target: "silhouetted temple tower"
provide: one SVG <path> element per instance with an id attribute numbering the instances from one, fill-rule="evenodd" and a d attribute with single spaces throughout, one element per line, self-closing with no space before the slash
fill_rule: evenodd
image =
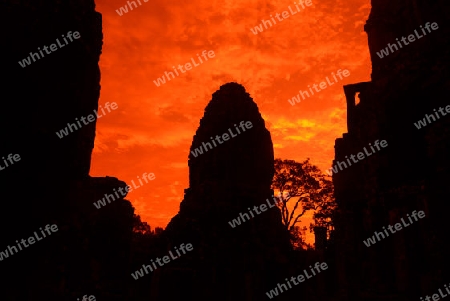
<path id="1" fill-rule="evenodd" d="M 450 2 L 446 1 L 404 0 L 399 1 L 373 0 L 371 13 L 365 27 L 368 37 L 372 66 L 372 81 L 344 86 L 347 103 L 347 116 L 348 132 L 335 141 L 335 162 L 345 160 L 345 156 L 358 153 L 376 140 L 386 140 L 388 144 L 386 148 L 333 175 L 338 212 L 336 223 L 336 254 L 339 300 L 411 300 L 436 290 L 449 279 L 450 263 L 446 255 L 450 252 L 447 236 L 449 229 L 446 212 L 450 212 L 450 205 L 444 201 L 450 193 L 450 159 L 450 116 L 441 118 L 419 130 L 413 124 L 434 110 L 449 104 L 443 96 L 450 93 L 449 30 Z M 415 210 L 424 210 L 427 217 L 367 248 L 362 242 L 384 226 L 393 225 Z M 440 28 L 382 58 L 376 54 L 390 43 L 414 33 L 427 22 L 436 22 Z M 356 104 L 355 96 L 359 93 L 360 102 Z"/>
<path id="2" fill-rule="evenodd" d="M 266 300 L 265 292 L 286 275 L 287 259 L 291 247 L 288 235 L 281 222 L 281 213 L 277 207 L 272 208 L 243 222 L 235 227 L 230 226 L 229 221 L 249 212 L 248 208 L 265 203 L 267 198 L 272 198 L 273 192 L 270 187 L 274 172 L 274 160 L 272 140 L 256 104 L 242 86 L 236 83 L 227 83 L 212 95 L 212 100 L 208 103 L 193 140 L 189 155 L 189 188 L 185 190 L 185 196 L 181 203 L 179 212 L 169 223 L 164 234 L 169 243 L 168 248 L 184 243 L 192 243 L 195 250 L 174 262 L 168 267 L 155 271 L 152 282 L 160 285 L 151 286 L 154 300 Z M 202 154 L 193 155 L 197 149 L 208 143 L 212 143 L 212 138 L 232 130 L 236 134 L 236 127 L 242 122 L 250 121 L 253 127 L 211 148 Z M 177 290 L 163 289 L 163 288 L 177 286 Z"/>

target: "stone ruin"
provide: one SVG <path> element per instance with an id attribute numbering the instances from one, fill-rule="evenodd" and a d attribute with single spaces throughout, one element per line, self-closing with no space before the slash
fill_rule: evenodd
<path id="1" fill-rule="evenodd" d="M 236 83 L 229 83 L 222 86 L 213 95 L 207 107 L 193 140 L 191 151 L 201 146 L 203 142 L 210 142 L 212 137 L 226 133 L 231 129 L 236 133 L 235 126 L 242 122 L 250 121 L 253 127 L 206 152 L 196 157 L 189 153 L 189 186 L 181 203 L 179 213 L 171 220 L 166 229 L 165 236 L 168 242 L 168 250 L 183 243 L 193 243 L 194 250 L 171 263 L 170 267 L 163 267 L 155 271 L 152 281 L 152 296 L 157 300 L 177 300 L 186 298 L 190 300 L 267 300 L 265 293 L 286 276 L 286 266 L 291 248 L 288 236 L 282 225 L 279 209 L 275 206 L 234 228 L 227 222 L 238 217 L 240 213 L 249 212 L 247 208 L 266 203 L 266 199 L 272 199 L 271 181 L 274 173 L 274 158 L 271 138 L 256 104 L 242 86 Z M 175 286 L 179 289 L 170 289 Z"/>

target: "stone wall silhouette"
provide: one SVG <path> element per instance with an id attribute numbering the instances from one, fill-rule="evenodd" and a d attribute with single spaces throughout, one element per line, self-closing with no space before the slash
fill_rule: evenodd
<path id="1" fill-rule="evenodd" d="M 73 1 L 38 1 L 24 0 L 20 1 L 0 1 L 0 28 L 3 41 L 1 51 L 3 105 L 0 114 L 0 158 L 11 153 L 20 155 L 20 161 L 0 172 L 0 181 L 3 193 L 0 227 L 2 242 L 1 251 L 21 238 L 25 239 L 47 224 L 57 224 L 59 231 L 51 236 L 1 261 L 2 291 L 2 300 L 75 300 L 85 294 L 95 295 L 100 300 L 121 300 L 126 291 L 125 280 L 129 278 L 127 256 L 131 237 L 133 209 L 130 203 L 122 198 L 100 209 L 94 208 L 93 203 L 115 188 L 124 187 L 125 183 L 115 178 L 89 178 L 91 155 L 94 144 L 96 122 L 92 122 L 60 139 L 55 133 L 76 120 L 93 113 L 97 109 L 100 90 L 100 73 L 98 63 L 102 47 L 102 21 L 93 0 Z M 24 67 L 17 63 L 39 48 L 53 43 L 69 32 L 78 31 L 82 37 Z"/>
<path id="2" fill-rule="evenodd" d="M 336 140 L 334 163 L 345 161 L 345 156 L 360 152 L 376 140 L 385 140 L 389 143 L 386 148 L 333 175 L 335 194 L 339 207 L 336 223 L 336 247 L 338 291 L 341 300 L 409 300 L 431 294 L 450 280 L 450 262 L 445 256 L 449 251 L 446 235 L 449 229 L 447 214 L 450 208 L 446 200 L 450 192 L 448 184 L 450 167 L 448 156 L 450 149 L 450 116 L 441 118 L 419 130 L 413 124 L 428 114 L 434 114 L 433 110 L 450 104 L 446 98 L 450 91 L 449 70 L 450 47 L 449 36 L 449 26 L 450 6 L 448 2 L 408 0 L 394 2 L 381 0 L 373 0 L 370 16 L 365 27 L 367 33 L 372 63 L 372 81 L 345 86 L 344 90 L 347 100 L 348 133 Z M 374 231 L 381 232 L 383 226 L 393 225 L 415 210 L 424 210 L 427 217 L 367 248 L 362 241 L 374 235 Z M 396 43 L 396 39 L 411 34 L 427 22 L 437 22 L 440 28 L 383 58 L 375 54 L 390 43 Z M 354 98 L 359 96 L 359 104 Z"/>

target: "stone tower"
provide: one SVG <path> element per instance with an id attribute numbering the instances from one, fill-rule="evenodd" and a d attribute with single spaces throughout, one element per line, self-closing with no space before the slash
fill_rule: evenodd
<path id="1" fill-rule="evenodd" d="M 446 107 L 449 103 L 446 96 L 450 91 L 450 53 L 449 28 L 450 4 L 444 1 L 404 0 L 394 2 L 383 0 L 373 0 L 371 13 L 365 27 L 368 37 L 372 66 L 372 81 L 344 86 L 344 90 L 347 101 L 347 116 L 348 132 L 335 141 L 335 162 L 345 160 L 345 156 L 355 155 L 377 139 L 384 139 L 389 144 L 386 148 L 333 175 L 335 194 L 339 207 L 336 223 L 336 255 L 338 284 L 340 300 L 412 300 L 427 295 L 441 287 L 449 278 L 450 262 L 445 255 L 450 251 L 446 236 L 449 228 L 445 214 L 450 208 L 446 201 L 450 192 L 449 187 L 450 161 L 447 154 L 450 150 L 450 116 L 441 118 L 420 129 L 413 124 L 440 107 Z M 365 240 L 389 225 L 393 225 L 415 210 L 424 210 L 426 218 L 368 247 L 363 244 Z M 376 54 L 390 43 L 414 33 L 416 29 L 423 37 L 383 57 Z M 440 27 L 424 36 L 420 27 L 428 22 L 436 22 Z M 357 94 L 360 100 L 357 105 L 355 98 Z"/>
<path id="2" fill-rule="evenodd" d="M 99 107 L 100 83 L 100 71 L 98 63 L 102 49 L 102 15 L 95 10 L 94 0 L 67 1 L 51 0 L 42 1 L 24 0 L 7 0 L 0 3 L 0 29 L 4 44 L 1 48 L 2 74 L 1 88 L 4 101 L 0 113 L 0 158 L 11 153 L 20 155 L 20 161 L 0 172 L 1 189 L 6 192 L 2 200 L 0 224 L 1 250 L 21 239 L 25 239 L 46 225 L 57 224 L 58 232 L 1 262 L 2 300 L 75 300 L 85 294 L 95 295 L 99 299 L 120 301 L 126 295 L 127 261 L 131 238 L 133 209 L 130 203 L 121 198 L 101 209 L 96 209 L 92 204 L 106 194 L 127 184 L 113 177 L 91 178 L 89 173 L 96 128 L 96 120 L 70 133 L 61 139 L 55 134 L 78 118 L 91 114 Z M 49 47 L 57 38 L 63 43 L 62 35 L 70 32 L 80 32 L 80 38 L 34 61 L 24 68 L 18 63 L 45 46 Z"/>
<path id="3" fill-rule="evenodd" d="M 180 205 L 180 211 L 170 222 L 165 232 L 170 248 L 183 243 L 192 243 L 194 250 L 175 262 L 168 268 L 155 271 L 152 283 L 159 283 L 159 288 L 153 287 L 155 297 L 159 300 L 183 298 L 194 298 L 198 300 L 264 300 L 266 291 L 277 282 L 279 274 L 284 269 L 291 248 L 287 232 L 283 229 L 279 210 L 275 207 L 270 208 L 247 221 L 233 228 L 228 222 L 244 213 L 248 213 L 250 208 L 266 203 L 266 199 L 272 199 L 271 181 L 274 173 L 274 162 L 272 140 L 255 103 L 242 86 L 236 83 L 229 83 L 220 87 L 207 106 L 199 127 L 194 137 L 189 156 L 190 186 L 185 192 L 184 199 Z M 211 138 L 229 133 L 230 139 L 214 145 Z M 164 290 L 164 283 L 174 282 L 181 288 L 177 291 Z M 238 133 L 236 128 L 242 121 L 251 123 L 252 127 Z M 194 155 L 195 149 L 205 146 L 207 142 L 213 146 L 201 154 Z M 230 129 L 235 136 L 231 137 Z"/>

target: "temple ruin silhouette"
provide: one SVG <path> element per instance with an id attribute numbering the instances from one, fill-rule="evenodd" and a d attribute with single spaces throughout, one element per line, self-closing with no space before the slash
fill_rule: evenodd
<path id="1" fill-rule="evenodd" d="M 372 81 L 346 85 L 344 89 L 347 105 L 347 132 L 335 142 L 335 162 L 345 160 L 346 155 L 355 154 L 375 139 L 386 139 L 390 145 L 385 149 L 334 175 L 335 195 L 339 207 L 331 257 L 337 258 L 336 293 L 340 300 L 410 300 L 429 295 L 450 281 L 449 259 L 445 255 L 449 253 L 447 214 L 448 210 L 450 160 L 448 156 L 450 149 L 450 117 L 443 117 L 420 131 L 413 125 L 426 114 L 450 103 L 446 99 L 450 89 L 449 72 L 449 25 L 450 7 L 449 2 L 408 0 L 392 2 L 381 0 L 374 0 L 369 18 L 364 28 L 367 34 L 372 65 Z M 381 231 L 383 226 L 393 225 L 414 210 L 424 210 L 427 218 L 394 234 L 373 246 L 367 247 L 362 242 L 376 231 Z M 435 22 L 439 24 L 438 30 L 381 59 L 376 52 L 399 39 L 413 32 L 427 22 Z"/>
<path id="2" fill-rule="evenodd" d="M 441 118 L 419 130 L 413 125 L 426 114 L 449 104 L 446 99 L 450 92 L 449 33 L 450 2 L 442 0 L 371 0 L 372 8 L 365 27 L 372 64 L 371 82 L 349 84 L 343 88 L 347 103 L 347 133 L 335 141 L 335 163 L 377 139 L 385 139 L 390 144 L 387 148 L 334 175 L 335 194 L 339 207 L 335 219 L 336 228 L 327 241 L 323 228 L 315 234 L 321 240 L 316 251 L 293 252 L 275 207 L 234 229 L 227 222 L 251 206 L 260 204 L 272 195 L 270 184 L 273 174 L 273 147 L 270 135 L 255 103 L 241 84 L 226 83 L 214 93 L 194 136 L 190 151 L 243 120 L 252 122 L 253 128 L 197 157 L 189 156 L 189 184 L 177 214 L 161 234 L 137 237 L 133 231 L 137 220 L 130 202 L 122 198 L 97 211 L 92 204 L 115 188 L 127 186 L 115 177 L 89 177 L 91 158 L 94 145 L 96 121 L 60 139 L 54 134 L 77 117 L 89 115 L 98 108 L 100 85 L 99 60 L 103 45 L 102 16 L 95 9 L 94 0 L 68 1 L 4 0 L 0 5 L 2 80 L 3 107 L 0 111 L 0 156 L 19 153 L 21 160 L 0 173 L 2 188 L 2 209 L 0 215 L 0 238 L 5 246 L 48 224 L 57 224 L 59 231 L 38 244 L 0 262 L 2 284 L 0 299 L 9 301 L 74 300 L 86 294 L 95 295 L 97 300 L 120 301 L 169 300 L 264 300 L 266 291 L 317 261 L 326 261 L 329 269 L 303 285 L 280 294 L 276 300 L 375 301 L 412 300 L 432 293 L 450 282 L 447 235 L 449 184 L 450 116 Z M 193 251 L 139 280 L 134 280 L 130 275 L 138 266 L 182 243 L 193 243 Z M 79 31 L 82 39 L 25 68 L 16 63 L 38 47 L 69 31 Z M 394 223 L 414 210 L 424 210 L 427 217 L 369 248 L 362 241 L 384 226 Z M 381 59 L 375 53 L 390 43 L 412 32 L 427 22 L 438 22 L 439 30 Z"/>
<path id="3" fill-rule="evenodd" d="M 159 279 L 157 283 L 168 282 L 178 287 L 185 287 L 188 282 L 191 289 L 171 290 L 161 291 L 161 288 L 154 288 L 156 300 L 175 300 L 183 298 L 202 300 L 231 300 L 239 296 L 254 300 L 265 300 L 264 292 L 288 271 L 286 266 L 291 248 L 288 236 L 282 225 L 279 208 L 273 208 L 235 228 L 230 227 L 228 221 L 247 209 L 265 203 L 266 198 L 272 198 L 271 182 L 274 172 L 274 156 L 271 138 L 256 104 L 242 86 L 236 83 L 229 83 L 221 86 L 207 106 L 199 127 L 193 139 L 191 151 L 218 134 L 220 135 L 241 122 L 250 121 L 253 127 L 207 152 L 197 157 L 189 154 L 189 188 L 185 190 L 185 196 L 180 205 L 180 211 L 168 224 L 165 235 L 172 246 L 184 243 L 193 243 L 194 249 L 191 256 L 186 256 L 169 267 L 160 270 L 152 276 Z M 180 280 L 174 283 L 174 278 Z"/>

